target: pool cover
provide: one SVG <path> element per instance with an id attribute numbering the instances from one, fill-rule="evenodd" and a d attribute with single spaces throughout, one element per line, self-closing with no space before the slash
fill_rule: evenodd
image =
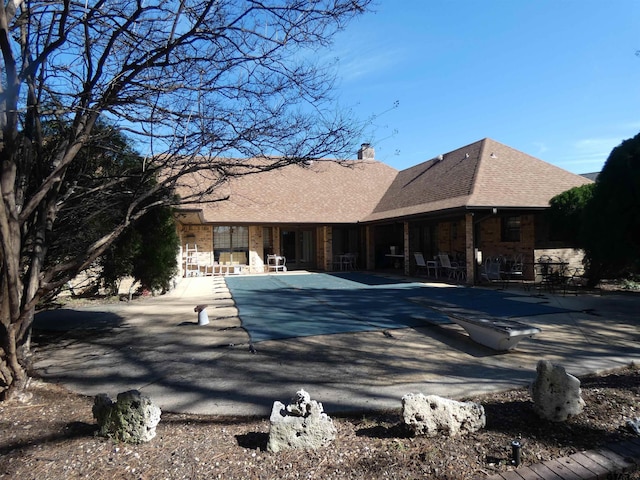
<path id="1" fill-rule="evenodd" d="M 435 324 L 450 323 L 450 319 L 428 306 L 454 306 L 504 318 L 548 314 L 568 311 L 539 303 L 518 302 L 512 292 L 498 291 L 443 284 L 430 285 L 357 272 L 338 274 L 312 273 L 227 277 L 226 281 L 237 307 L 243 327 L 247 330 L 252 342 L 296 337 L 367 331 L 386 330 Z"/>

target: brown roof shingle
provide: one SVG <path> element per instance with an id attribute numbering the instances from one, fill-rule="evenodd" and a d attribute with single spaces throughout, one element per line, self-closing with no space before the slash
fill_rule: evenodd
<path id="1" fill-rule="evenodd" d="M 552 197 L 569 189 L 590 182 L 587 178 L 576 175 L 495 141 L 486 138 L 400 172 L 371 214 L 363 220 L 370 221 L 402 217 L 457 208 L 483 208 L 487 207 L 534 208 L 546 207 Z"/>
<path id="2" fill-rule="evenodd" d="M 317 161 L 310 164 L 295 164 L 269 171 L 231 178 L 215 191 L 218 198 L 228 196 L 228 200 L 197 205 L 202 209 L 198 219 L 206 223 L 284 224 L 289 223 L 324 224 L 352 223 L 393 219 L 454 209 L 503 208 L 545 208 L 552 197 L 575 186 L 591 183 L 589 179 L 569 172 L 495 141 L 487 138 L 399 172 L 394 168 L 374 160 L 330 161 Z"/>
<path id="3" fill-rule="evenodd" d="M 292 164 L 279 169 L 232 178 L 217 192 L 218 196 L 229 195 L 229 200 L 202 205 L 204 222 L 265 224 L 272 223 L 318 223 L 322 224 L 355 223 L 370 213 L 395 177 L 397 170 L 380 162 L 368 160 L 355 160 L 338 163 L 334 161 L 316 161 L 309 165 Z"/>

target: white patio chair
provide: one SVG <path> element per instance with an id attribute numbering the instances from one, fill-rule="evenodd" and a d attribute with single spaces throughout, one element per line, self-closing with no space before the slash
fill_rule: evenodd
<path id="1" fill-rule="evenodd" d="M 438 259 L 441 268 L 448 272 L 448 277 L 453 280 L 458 281 L 463 274 L 461 267 L 459 267 L 457 263 L 450 261 L 448 255 L 444 254 L 439 254 Z"/>
<path id="2" fill-rule="evenodd" d="M 428 267 L 426 262 L 422 253 L 418 252 L 414 252 L 414 256 L 416 263 L 416 268 L 417 266 L 415 273 L 417 275 L 422 271 L 427 273 L 428 276 Z"/>
<path id="3" fill-rule="evenodd" d="M 345 253 L 345 254 L 341 256 L 342 260 L 342 269 L 348 271 L 352 270 L 356 270 L 357 258 L 357 254 L 351 253 Z"/>
<path id="4" fill-rule="evenodd" d="M 282 256 L 276 255 L 267 255 L 267 270 L 276 272 L 280 271 L 285 272 L 287 271 L 286 262 L 286 258 Z"/>
<path id="5" fill-rule="evenodd" d="M 490 283 L 499 282 L 503 282 L 501 267 L 501 262 L 493 260 L 489 258 L 484 264 L 481 268 L 481 280 L 485 280 Z"/>

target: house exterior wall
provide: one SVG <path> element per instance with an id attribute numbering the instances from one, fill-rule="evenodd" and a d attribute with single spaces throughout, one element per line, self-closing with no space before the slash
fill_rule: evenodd
<path id="1" fill-rule="evenodd" d="M 465 221 L 464 217 L 451 220 L 441 221 L 437 223 L 437 243 L 438 253 L 445 253 L 453 257 L 464 256 L 466 249 L 466 238 Z"/>
<path id="2" fill-rule="evenodd" d="M 453 260 L 466 261 L 467 283 L 473 283 L 473 279 L 479 270 L 480 264 L 488 258 L 501 256 L 509 260 L 516 255 L 523 255 L 523 261 L 530 266 L 540 255 L 533 252 L 536 245 L 536 214 L 532 213 L 520 215 L 520 241 L 502 241 L 502 219 L 500 215 L 494 215 L 481 220 L 478 224 L 474 223 L 474 215 L 469 212 L 462 217 L 440 220 L 434 220 L 437 252 L 449 254 Z M 533 267 L 529 266 L 530 273 L 525 276 L 533 278 Z M 564 249 L 563 256 L 568 255 Z M 551 251 L 548 247 L 545 251 Z M 550 254 L 557 257 L 557 254 Z"/>
<path id="3" fill-rule="evenodd" d="M 201 225 L 179 224 L 178 231 L 181 246 L 178 261 L 181 277 L 187 273 L 187 254 L 197 246 L 197 263 L 200 267 L 200 273 L 208 275 L 215 271 L 204 267 L 214 265 L 213 225 Z M 250 225 L 248 229 L 249 241 L 248 250 L 248 269 L 244 270 L 253 273 L 262 273 L 266 271 L 265 267 L 266 261 L 264 247 L 264 227 L 260 225 Z M 332 239 L 332 226 L 327 226 L 315 228 L 316 244 L 315 258 L 319 269 L 327 271 L 331 271 L 333 264 Z M 272 228 L 273 242 L 273 251 L 281 255 L 280 227 L 266 227 Z"/>
<path id="4" fill-rule="evenodd" d="M 197 225 L 179 224 L 178 228 L 178 232 L 180 240 L 180 249 L 178 263 L 180 270 L 180 274 L 184 277 L 186 270 L 186 258 L 188 251 L 197 247 L 196 259 L 197 264 L 208 265 L 213 264 L 213 228 L 209 225 Z"/>
<path id="5" fill-rule="evenodd" d="M 520 242 L 503 242 L 501 236 L 501 219 L 499 215 L 493 216 L 483 220 L 474 227 L 474 216 L 468 212 L 464 217 L 436 221 L 436 239 L 438 251 L 450 254 L 454 257 L 462 255 L 467 259 L 467 283 L 472 283 L 477 259 L 485 260 L 490 257 L 502 256 L 508 259 L 518 254 L 524 255 L 524 262 L 530 266 L 541 256 L 546 255 L 568 262 L 572 269 L 582 266 L 583 254 L 581 250 L 569 248 L 541 248 L 536 245 L 535 214 L 520 215 Z M 198 258 L 203 274 L 211 274 L 209 270 L 202 269 L 203 265 L 213 265 L 213 225 L 197 225 L 179 224 L 178 228 L 181 244 L 179 264 L 181 268 L 181 275 L 185 275 L 187 247 L 193 249 L 196 245 Z M 265 273 L 264 225 L 252 225 L 248 227 L 249 237 L 248 268 L 242 271 L 253 273 Z M 334 270 L 333 259 L 333 228 L 329 226 L 320 226 L 315 229 L 316 246 L 314 250 L 318 270 L 329 271 Z M 367 269 L 374 269 L 376 248 L 375 227 L 367 224 L 362 230 L 362 259 L 361 266 Z M 404 236 L 403 246 L 405 274 L 410 274 L 411 260 L 415 247 L 411 246 L 410 237 L 411 222 L 404 221 L 402 225 Z M 281 228 L 271 225 L 273 237 L 273 252 L 281 254 L 280 236 Z M 527 279 L 533 279 L 533 268 L 529 267 L 525 273 Z M 474 238 L 473 234 L 477 232 L 478 238 Z"/>
<path id="6" fill-rule="evenodd" d="M 533 251 L 535 240 L 535 230 L 534 215 L 531 214 L 527 215 L 520 215 L 520 242 L 508 242 L 502 241 L 501 220 L 499 216 L 489 218 L 479 224 L 479 234 L 478 247 L 482 254 L 483 260 L 487 258 L 501 256 L 509 258 L 519 254 L 525 255 L 524 262 L 533 263 Z"/>

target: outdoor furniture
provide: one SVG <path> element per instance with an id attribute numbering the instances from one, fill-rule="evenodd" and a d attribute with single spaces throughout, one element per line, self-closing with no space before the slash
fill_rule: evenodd
<path id="1" fill-rule="evenodd" d="M 340 264 L 341 270 L 356 270 L 356 254 L 352 253 L 346 253 L 340 256 Z"/>
<path id="2" fill-rule="evenodd" d="M 425 261 L 423 254 L 420 252 L 414 252 L 414 256 L 416 263 L 417 268 L 415 273 L 418 274 L 422 271 L 426 272 L 427 276 L 432 276 L 438 279 L 438 265 L 437 261 L 433 260 L 429 261 Z"/>
<path id="3" fill-rule="evenodd" d="M 552 294 L 559 288 L 564 289 L 564 285 L 567 280 L 566 273 L 568 263 L 561 260 L 555 260 L 547 256 L 543 256 L 538 259 L 538 262 L 534 263 L 535 276 L 534 281 L 536 287 L 539 292 L 545 289 Z"/>
<path id="4" fill-rule="evenodd" d="M 205 270 L 206 274 L 211 270 L 211 274 L 215 276 L 220 275 L 242 274 L 248 265 L 246 252 L 240 251 L 234 252 L 220 252 L 217 262 L 213 261 L 213 265 L 207 266 Z"/>
<path id="5" fill-rule="evenodd" d="M 421 271 L 423 272 L 427 272 L 428 275 L 428 272 L 427 265 L 425 260 L 423 254 L 419 252 L 414 252 L 414 256 L 416 263 L 416 269 L 415 274 L 418 275 Z"/>
<path id="6" fill-rule="evenodd" d="M 494 317 L 475 316 L 467 315 L 464 316 L 459 313 L 455 313 L 447 309 L 442 309 L 442 313 L 446 315 L 453 321 L 464 329 L 474 341 L 497 351 L 505 351 L 512 350 L 522 340 L 526 338 L 530 338 L 542 331 L 538 328 L 520 322 Z"/>
<path id="7" fill-rule="evenodd" d="M 456 281 L 464 280 L 464 276 L 466 272 L 464 268 L 459 266 L 456 262 L 451 262 L 447 254 L 438 254 L 438 260 L 441 268 L 448 272 L 448 277 Z"/>
<path id="8" fill-rule="evenodd" d="M 334 256 L 333 262 L 333 266 L 334 270 L 347 271 L 356 269 L 357 261 L 357 255 L 353 253 L 345 253 L 343 254 L 339 254 Z"/>
<path id="9" fill-rule="evenodd" d="M 571 290 L 577 295 L 579 291 L 587 288 L 588 283 L 588 279 L 585 275 L 585 271 L 583 267 L 576 267 L 567 272 L 566 279 L 564 283 L 564 290 L 563 294 L 566 295 L 567 291 Z"/>
<path id="10" fill-rule="evenodd" d="M 200 266 L 200 273 L 204 276 L 210 276 L 214 275 L 214 265 L 205 264 Z"/>
<path id="11" fill-rule="evenodd" d="M 404 260 L 404 254 L 397 254 L 393 253 L 395 254 L 385 254 L 385 258 L 386 257 L 390 259 L 394 268 L 398 269 L 402 268 Z"/>
<path id="12" fill-rule="evenodd" d="M 184 277 L 199 276 L 200 274 L 199 259 L 198 254 L 197 244 L 185 244 Z"/>
<path id="13" fill-rule="evenodd" d="M 500 262 L 491 259 L 487 259 L 487 260 L 481 268 L 481 280 L 485 280 L 490 283 L 497 282 L 503 282 L 503 280 Z"/>
<path id="14" fill-rule="evenodd" d="M 287 271 L 286 266 L 286 259 L 284 256 L 276 255 L 267 255 L 267 270 L 268 272 L 272 271 L 276 272 L 280 271 L 285 272 Z"/>
<path id="15" fill-rule="evenodd" d="M 523 255 L 515 255 L 512 261 L 507 263 L 507 268 L 504 273 L 508 280 L 520 279 L 520 281 L 524 282 L 524 270 Z"/>

